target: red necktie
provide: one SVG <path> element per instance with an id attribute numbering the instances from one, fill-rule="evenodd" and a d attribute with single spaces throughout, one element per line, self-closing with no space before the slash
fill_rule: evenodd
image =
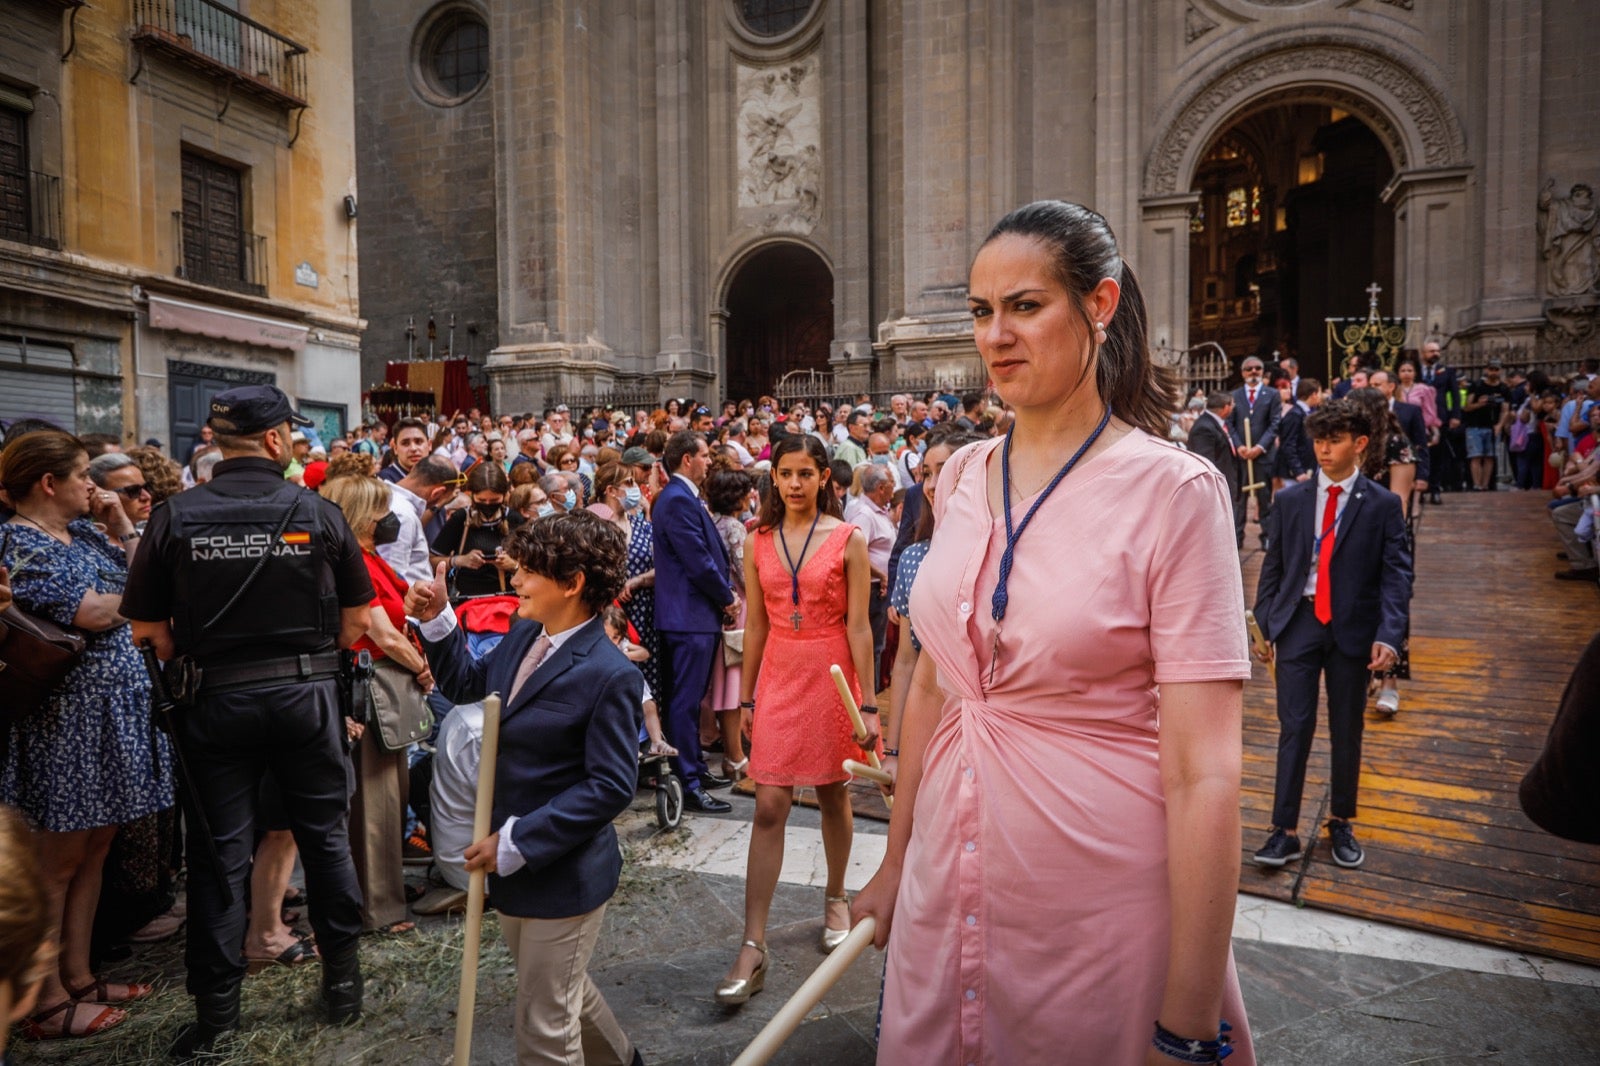
<path id="1" fill-rule="evenodd" d="M 1256 399 L 1256 387 L 1252 386 L 1249 390 L 1248 401 L 1248 407 L 1249 405 L 1252 409 Z"/>
<path id="2" fill-rule="evenodd" d="M 1331 558 L 1334 551 L 1338 496 L 1342 490 L 1338 485 L 1329 486 L 1321 532 L 1314 600 L 1314 616 L 1324 625 L 1332 623 L 1330 570 Z"/>

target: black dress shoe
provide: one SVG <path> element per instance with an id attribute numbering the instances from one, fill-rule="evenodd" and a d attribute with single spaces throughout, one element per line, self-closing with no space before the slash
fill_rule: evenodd
<path id="1" fill-rule="evenodd" d="M 1328 822 L 1328 829 L 1332 854 L 1335 864 L 1345 868 L 1358 868 L 1364 861 L 1364 851 L 1356 841 L 1350 824 L 1347 820 L 1336 819 Z"/>
<path id="2" fill-rule="evenodd" d="M 700 784 L 703 789 L 712 790 L 727 788 L 734 784 L 734 779 L 727 777 L 723 777 L 706 770 L 698 775 Z"/>
<path id="3" fill-rule="evenodd" d="M 729 813 L 732 809 L 732 805 L 713 796 L 702 787 L 698 787 L 691 790 L 686 790 L 683 799 L 683 806 L 685 810 L 711 814 Z"/>
<path id="4" fill-rule="evenodd" d="M 1600 578 L 1600 569 L 1590 567 L 1579 569 L 1569 569 L 1555 572 L 1554 577 L 1558 580 L 1581 581 L 1593 582 Z"/>
<path id="5" fill-rule="evenodd" d="M 1277 868 L 1302 857 L 1303 850 L 1297 835 L 1275 827 L 1264 846 L 1255 852 L 1253 858 L 1258 865 Z"/>

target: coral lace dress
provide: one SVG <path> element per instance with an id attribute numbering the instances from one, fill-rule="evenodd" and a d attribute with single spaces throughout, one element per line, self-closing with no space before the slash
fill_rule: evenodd
<path id="1" fill-rule="evenodd" d="M 859 706 L 861 698 L 846 630 L 845 548 L 855 526 L 845 523 L 834 528 L 800 570 L 800 624 L 795 628 L 791 576 L 772 530 L 753 533 L 746 548 L 754 551 L 760 588 L 770 625 L 755 695 L 750 774 L 758 784 L 792 786 L 831 784 L 848 780 L 842 761 L 863 756 L 853 739 L 853 730 L 829 671 L 833 663 L 842 666 Z M 791 553 L 801 548 L 790 538 Z"/>

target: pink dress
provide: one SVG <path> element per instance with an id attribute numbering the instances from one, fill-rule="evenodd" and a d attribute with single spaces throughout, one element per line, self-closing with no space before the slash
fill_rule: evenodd
<path id="1" fill-rule="evenodd" d="M 853 729 L 830 674 L 831 664 L 841 665 L 858 705 L 861 699 L 846 628 L 847 595 L 844 552 L 855 526 L 845 522 L 834 528 L 800 568 L 800 627 L 794 628 L 791 578 L 772 531 L 754 532 L 745 547 L 754 553 L 761 589 L 748 591 L 762 596 L 770 624 L 756 689 L 749 774 L 758 784 L 788 786 L 832 784 L 849 779 L 841 765 L 846 758 L 862 759 L 862 752 L 853 739 Z M 801 546 L 791 539 L 790 550 L 798 553 Z"/>
<path id="2" fill-rule="evenodd" d="M 938 529 L 912 592 L 912 611 L 925 652 L 934 656 L 946 700 L 926 758 L 891 935 L 878 1062 L 886 1064 L 1142 1063 L 1163 994 L 1170 923 L 1164 800 L 1158 765 L 1157 685 L 1249 677 L 1241 579 L 1225 482 L 1205 461 L 1136 430 L 1080 464 L 1043 504 L 1016 548 L 997 664 L 990 675 L 996 627 L 989 608 L 1005 543 L 1005 519 L 990 512 L 986 460 L 1000 442 L 973 445 L 947 462 L 937 491 Z M 1222 1016 L 1234 1026 L 1233 1066 L 1254 1062 L 1245 1013 L 1230 956 Z M 1013 507 L 1017 523 L 1034 500 Z M 1218 862 L 1237 862 L 1231 848 Z"/>

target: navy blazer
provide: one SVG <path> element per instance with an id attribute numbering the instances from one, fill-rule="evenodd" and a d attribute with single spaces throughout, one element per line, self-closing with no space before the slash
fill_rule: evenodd
<path id="1" fill-rule="evenodd" d="M 643 675 L 608 638 L 598 616 L 583 625 L 544 661 L 516 694 L 510 692 L 518 668 L 543 628 L 535 622 L 515 620 L 505 638 L 481 660 L 472 659 L 459 626 L 440 642 L 423 641 L 439 690 L 453 702 L 465 704 L 499 691 L 503 699 L 495 777 L 491 832 L 498 831 L 508 817 L 517 817 L 512 838 L 527 864 L 509 876 L 490 875 L 490 898 L 495 909 L 515 917 L 550 919 L 584 915 L 608 901 L 619 883 L 623 859 L 612 821 L 629 807 L 636 789 L 639 735 L 643 714 Z"/>
<path id="2" fill-rule="evenodd" d="M 708 510 L 683 480 L 674 476 L 659 492 L 651 510 L 652 538 L 655 571 L 654 590 L 655 627 L 659 631 L 694 633 L 719 633 L 722 629 L 721 611 L 735 599 L 727 550 Z"/>
<path id="3" fill-rule="evenodd" d="M 1417 464 L 1416 479 L 1424 481 L 1429 481 L 1430 466 L 1427 431 L 1420 406 L 1402 401 L 1396 400 L 1393 405 L 1392 411 L 1412 444 L 1412 450 Z"/>
<path id="4" fill-rule="evenodd" d="M 1263 459 L 1270 454 L 1277 436 L 1281 413 L 1282 399 L 1277 389 L 1263 383 L 1257 390 L 1256 402 L 1253 408 L 1248 404 L 1248 390 L 1244 385 L 1234 390 L 1232 394 L 1234 405 L 1228 421 L 1235 445 L 1239 447 L 1246 446 L 1244 431 L 1245 419 L 1249 420 L 1251 435 L 1250 444 L 1264 448 Z M 1259 475 L 1265 470 L 1258 470 Z"/>
<path id="5" fill-rule="evenodd" d="M 1191 425 L 1186 443 L 1187 450 L 1208 460 L 1222 474 L 1228 485 L 1230 496 L 1237 496 L 1240 485 L 1240 466 L 1234 454 L 1229 434 L 1223 427 L 1220 420 L 1207 410 L 1197 416 Z"/>
<path id="6" fill-rule="evenodd" d="M 1336 531 L 1330 569 L 1333 636 L 1341 653 L 1366 660 L 1375 641 L 1399 649 L 1405 636 L 1412 585 L 1412 561 L 1406 538 L 1406 526 L 1399 497 L 1361 474 L 1356 480 Z M 1312 549 L 1320 524 L 1312 512 L 1316 509 L 1318 478 L 1285 486 L 1277 495 L 1267 519 L 1266 538 L 1268 542 L 1260 573 L 1254 611 L 1267 639 L 1275 642 L 1285 629 L 1304 594 L 1304 587 L 1313 562 Z"/>
<path id="7" fill-rule="evenodd" d="M 1301 475 L 1318 469 L 1312 442 L 1305 428 L 1305 412 L 1296 404 L 1282 415 L 1277 432 L 1278 448 L 1274 463 L 1274 475 L 1288 481 L 1296 480 Z"/>
<path id="8" fill-rule="evenodd" d="M 1429 384 L 1434 388 L 1437 411 L 1440 421 L 1446 425 L 1451 418 L 1459 419 L 1462 414 L 1457 375 L 1455 370 L 1440 362 L 1434 364 L 1431 378 L 1427 376 L 1427 367 L 1419 366 L 1417 381 Z"/>

